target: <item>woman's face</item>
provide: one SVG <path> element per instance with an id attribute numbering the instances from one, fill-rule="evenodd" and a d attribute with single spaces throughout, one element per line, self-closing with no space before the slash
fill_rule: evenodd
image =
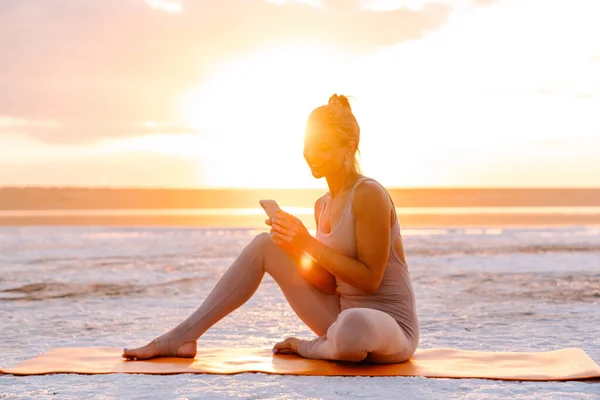
<path id="1" fill-rule="evenodd" d="M 347 146 L 343 146 L 338 136 L 327 127 L 319 126 L 312 126 L 307 129 L 304 141 L 304 157 L 311 170 L 313 177 L 318 178 L 328 176 L 338 171 L 342 167 L 348 153 Z"/>

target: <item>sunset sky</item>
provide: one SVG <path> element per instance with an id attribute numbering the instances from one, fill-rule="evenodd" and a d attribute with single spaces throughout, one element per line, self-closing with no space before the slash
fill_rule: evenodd
<path id="1" fill-rule="evenodd" d="M 589 0 L 226 0 L 75 0 L 9 0 L 0 2 L 0 185 L 194 187 L 322 187 L 324 182 L 313 179 L 302 157 L 302 142 L 307 114 L 334 93 L 350 95 L 361 129 L 361 161 L 364 173 L 391 187 L 600 187 L 600 2 Z"/>

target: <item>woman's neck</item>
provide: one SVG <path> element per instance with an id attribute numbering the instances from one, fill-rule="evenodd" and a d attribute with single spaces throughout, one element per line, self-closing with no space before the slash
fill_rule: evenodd
<path id="1" fill-rule="evenodd" d="M 345 192 L 351 188 L 360 177 L 359 173 L 353 169 L 345 170 L 343 167 L 339 172 L 334 175 L 326 177 L 327 182 L 329 189 L 330 194 L 332 199 Z"/>

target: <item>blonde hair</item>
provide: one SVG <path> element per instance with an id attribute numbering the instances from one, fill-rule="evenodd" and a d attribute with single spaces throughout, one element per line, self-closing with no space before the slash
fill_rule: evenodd
<path id="1" fill-rule="evenodd" d="M 359 153 L 360 129 L 359 125 L 353 113 L 347 97 L 343 95 L 334 94 L 330 97 L 327 105 L 320 106 L 314 109 L 309 116 L 308 120 L 307 127 L 316 124 L 324 125 L 337 135 L 341 142 L 345 145 L 353 141 L 355 145 L 354 150 L 350 156 L 352 164 L 357 172 L 360 172 L 360 167 L 356 155 Z"/>

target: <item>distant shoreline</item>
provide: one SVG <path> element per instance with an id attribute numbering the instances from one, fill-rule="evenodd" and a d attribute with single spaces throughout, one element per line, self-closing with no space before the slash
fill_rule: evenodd
<path id="1" fill-rule="evenodd" d="M 279 204 L 297 207 L 313 207 L 316 200 L 325 193 L 325 189 L 202 189 L 84 188 L 19 187 L 0 187 L 0 210 L 66 210 L 89 209 L 187 209 L 210 208 L 251 208 L 256 207 L 260 199 L 269 198 L 277 200 Z M 504 188 L 493 189 L 457 188 L 390 188 L 388 189 L 396 207 L 583 207 L 600 206 L 600 188 L 565 189 L 553 188 L 540 189 Z"/>

